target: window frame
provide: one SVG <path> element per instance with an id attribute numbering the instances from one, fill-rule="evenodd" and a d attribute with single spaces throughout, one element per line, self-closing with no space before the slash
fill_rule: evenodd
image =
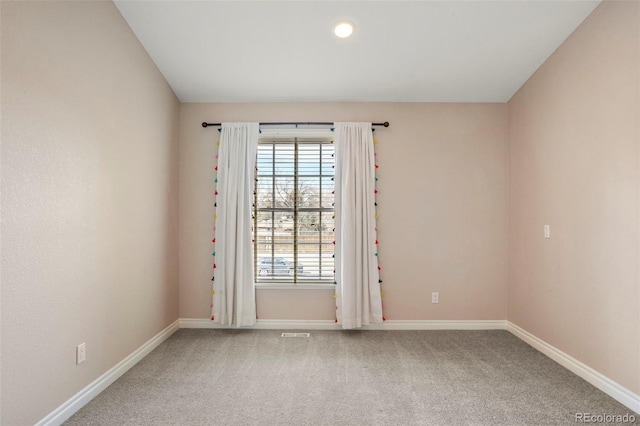
<path id="1" fill-rule="evenodd" d="M 273 146 L 274 152 L 271 157 L 275 160 L 275 145 L 280 144 L 293 145 L 294 153 L 294 171 L 292 176 L 287 174 L 278 175 L 274 165 L 270 175 L 259 175 L 258 168 L 258 152 L 256 156 L 255 186 L 252 210 L 252 225 L 254 232 L 253 250 L 254 254 L 253 264 L 254 270 L 254 281 L 256 288 L 285 289 L 335 289 L 335 275 L 327 279 L 321 279 L 322 271 L 322 260 L 319 261 L 318 270 L 318 279 L 298 280 L 299 255 L 298 250 L 299 227 L 298 220 L 300 212 L 309 212 L 318 213 L 319 217 L 324 213 L 331 213 L 335 218 L 335 210 L 334 203 L 329 207 L 322 207 L 322 189 L 320 190 L 317 208 L 298 207 L 298 192 L 299 179 L 306 177 L 318 179 L 322 188 L 322 179 L 331 178 L 335 186 L 335 173 L 328 175 L 322 173 L 322 147 L 319 151 L 319 175 L 301 175 L 298 167 L 299 157 L 299 145 L 305 144 L 316 145 L 333 145 L 333 132 L 321 130 L 311 134 L 307 131 L 299 131 L 297 129 L 283 134 L 261 134 L 258 144 Z M 278 212 L 289 213 L 293 214 L 293 267 L 294 273 L 291 279 L 281 278 L 274 274 L 272 279 L 261 280 L 258 271 L 259 258 L 263 255 L 258 253 L 258 217 L 260 212 L 274 213 Z M 275 199 L 270 208 L 260 208 L 258 204 L 258 178 L 262 179 L 266 177 L 272 179 L 272 188 L 275 188 L 276 177 L 293 177 L 294 203 L 293 208 L 275 207 Z M 322 255 L 322 230 L 320 231 L 318 243 L 320 260 Z M 335 251 L 332 255 L 333 269 L 335 273 Z M 271 259 L 278 257 L 272 250 Z M 335 170 L 335 159 L 332 165 Z M 336 190 L 334 185 L 332 191 Z"/>

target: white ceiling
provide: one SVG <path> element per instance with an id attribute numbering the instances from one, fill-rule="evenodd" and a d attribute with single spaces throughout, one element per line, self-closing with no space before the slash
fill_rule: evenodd
<path id="1" fill-rule="evenodd" d="M 116 0 L 115 4 L 182 102 L 359 101 L 440 102 L 506 102 L 553 52 L 593 10 L 600 2 L 583 0 L 563 1 L 520 0 L 506 1 L 241 1 L 142 1 Z M 341 40 L 332 35 L 332 28 L 338 21 L 347 19 L 355 23 L 356 31 L 350 39 Z"/>

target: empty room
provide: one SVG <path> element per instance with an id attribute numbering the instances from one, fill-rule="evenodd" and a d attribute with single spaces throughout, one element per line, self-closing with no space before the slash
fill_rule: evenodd
<path id="1" fill-rule="evenodd" d="M 0 425 L 497 425 L 640 424 L 640 2 L 611 0 L 539 1 L 182 1 L 1 1 L 0 293 Z"/>

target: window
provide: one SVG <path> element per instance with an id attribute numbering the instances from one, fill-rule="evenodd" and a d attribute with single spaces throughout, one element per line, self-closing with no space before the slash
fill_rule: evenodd
<path id="1" fill-rule="evenodd" d="M 254 261 L 256 281 L 260 283 L 271 282 L 288 282 L 296 284 L 313 283 L 333 283 L 334 279 L 334 148 L 330 139 L 289 137 L 285 138 L 262 139 L 258 146 L 256 169 L 256 189 L 254 194 L 253 235 L 255 257 Z"/>

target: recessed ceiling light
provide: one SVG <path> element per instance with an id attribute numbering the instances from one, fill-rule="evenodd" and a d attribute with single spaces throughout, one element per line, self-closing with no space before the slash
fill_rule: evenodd
<path id="1" fill-rule="evenodd" d="M 353 23 L 346 21 L 342 21 L 337 24 L 334 28 L 334 32 L 337 37 L 342 38 L 346 38 L 352 35 L 353 32 L 355 27 Z"/>

